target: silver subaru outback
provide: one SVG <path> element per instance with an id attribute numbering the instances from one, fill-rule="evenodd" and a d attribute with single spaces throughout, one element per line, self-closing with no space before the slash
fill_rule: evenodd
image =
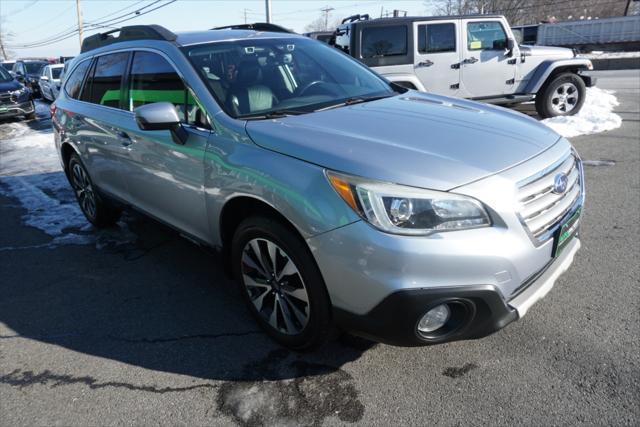
<path id="1" fill-rule="evenodd" d="M 123 208 L 134 208 L 174 228 L 192 240 L 220 249 L 229 273 L 233 275 L 252 315 L 266 332 L 280 343 L 297 350 L 320 346 L 336 327 L 368 338 L 397 345 L 420 345 L 483 337 L 524 316 L 534 303 L 546 295 L 570 264 L 581 244 L 577 233 L 585 194 L 581 161 L 569 142 L 529 117 L 501 108 L 413 91 L 392 84 L 338 50 L 271 25 L 260 25 L 175 34 L 160 26 L 135 26 L 87 38 L 67 74 L 60 95 L 52 107 L 55 142 L 65 171 L 86 217 L 96 228 L 113 225 Z"/>

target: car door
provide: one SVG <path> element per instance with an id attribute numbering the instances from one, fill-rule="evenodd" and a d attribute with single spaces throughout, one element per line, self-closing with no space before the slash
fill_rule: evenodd
<path id="1" fill-rule="evenodd" d="M 129 61 L 130 51 L 105 54 L 97 57 L 90 68 L 79 96 L 79 105 L 72 118 L 75 123 L 75 138 L 82 153 L 82 158 L 94 184 L 102 191 L 127 201 L 129 197 L 125 179 L 127 173 L 125 159 L 127 155 L 128 137 L 121 129 L 121 124 L 128 118 L 129 113 L 123 109 L 122 94 L 122 80 Z"/>
<path id="2" fill-rule="evenodd" d="M 510 56 L 507 50 L 508 35 L 500 20 L 463 20 L 464 36 L 463 55 L 460 63 L 461 77 L 461 94 L 466 97 L 476 98 L 500 96 L 513 92 L 516 69 L 515 52 Z"/>
<path id="3" fill-rule="evenodd" d="M 120 123 L 129 140 L 126 159 L 128 172 L 125 178 L 133 204 L 155 217 L 191 235 L 205 240 L 210 237 L 204 199 L 204 153 L 211 133 L 206 113 L 185 83 L 172 62 L 159 52 L 141 50 L 134 52 L 128 80 L 126 102 L 128 111 L 126 119 Z M 189 136 L 184 144 L 175 142 L 169 130 L 142 131 L 136 123 L 133 111 L 136 107 L 154 102 L 169 102 L 175 105 L 182 119 L 182 126 Z"/>
<path id="4" fill-rule="evenodd" d="M 444 21 L 414 22 L 414 32 L 416 39 L 414 44 L 416 48 L 414 66 L 416 75 L 422 83 L 427 91 L 438 94 L 452 96 L 457 96 L 459 92 L 460 72 L 459 64 L 460 60 L 459 40 L 459 20 L 442 20 Z"/>
<path id="5" fill-rule="evenodd" d="M 49 69 L 50 71 L 50 66 L 46 66 L 42 69 L 38 83 L 39 84 L 41 93 L 43 98 L 48 98 L 50 97 L 49 92 L 49 82 L 50 76 Z"/>

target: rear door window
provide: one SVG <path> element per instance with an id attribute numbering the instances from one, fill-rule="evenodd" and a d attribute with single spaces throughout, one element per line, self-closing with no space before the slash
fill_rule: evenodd
<path id="1" fill-rule="evenodd" d="M 439 24 L 420 25 L 418 28 L 418 51 L 421 53 L 431 53 L 456 52 L 456 31 L 454 23 L 443 23 Z"/>
<path id="2" fill-rule="evenodd" d="M 129 55 L 128 51 L 100 56 L 97 60 L 94 72 L 88 79 L 86 86 L 89 91 L 87 98 L 88 102 L 114 108 L 120 108 L 121 90 L 121 83 L 126 67 Z M 83 92 L 83 99 L 86 97 Z"/>
<path id="3" fill-rule="evenodd" d="M 403 25 L 396 26 L 373 26 L 362 29 L 362 58 L 376 58 L 394 56 L 400 56 L 407 55 L 407 26 Z"/>
<path id="4" fill-rule="evenodd" d="M 80 95 L 80 91 L 82 88 L 82 84 L 88 69 L 91 64 L 91 60 L 85 60 L 78 65 L 68 77 L 65 84 L 65 91 L 69 97 L 74 99 L 78 99 Z"/>
<path id="5" fill-rule="evenodd" d="M 500 22 L 494 21 L 490 21 L 486 22 L 469 22 L 467 25 L 467 36 L 468 50 L 502 50 L 506 48 L 507 44 L 507 39 L 506 34 Z"/>

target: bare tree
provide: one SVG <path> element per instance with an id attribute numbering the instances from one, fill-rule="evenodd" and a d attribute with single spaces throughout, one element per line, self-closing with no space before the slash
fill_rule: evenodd
<path id="1" fill-rule="evenodd" d="M 13 52 L 7 47 L 7 43 L 8 43 L 12 40 L 13 36 L 12 32 L 5 31 L 0 25 L 0 59 L 4 60 L 8 59 L 13 56 Z"/>
<path id="2" fill-rule="evenodd" d="M 305 32 L 326 31 L 331 31 L 335 30 L 340 23 L 340 19 L 336 18 L 328 17 L 323 13 L 317 18 L 305 27 Z"/>

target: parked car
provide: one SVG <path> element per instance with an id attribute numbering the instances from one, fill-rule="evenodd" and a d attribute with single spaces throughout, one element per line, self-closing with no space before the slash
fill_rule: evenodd
<path id="1" fill-rule="evenodd" d="M 30 90 L 16 80 L 4 67 L 0 67 L 0 119 L 18 116 L 23 116 L 27 119 L 35 119 L 35 108 Z"/>
<path id="2" fill-rule="evenodd" d="M 15 61 L 7 60 L 5 60 L 0 63 L 3 68 L 7 71 L 11 72 L 15 63 Z"/>
<path id="3" fill-rule="evenodd" d="M 335 325 L 370 338 L 399 345 L 423 345 L 485 336 L 522 317 L 534 303 L 547 294 L 581 246 L 578 231 L 584 196 L 582 161 L 569 142 L 549 128 L 524 115 L 489 105 L 414 91 L 391 84 L 359 62 L 325 44 L 292 33 L 229 29 L 175 34 L 159 26 L 133 26 L 85 38 L 80 55 L 72 62 L 61 93 L 51 108 L 55 140 L 60 159 L 84 215 L 96 228 L 114 225 L 123 207 L 131 206 L 175 228 L 191 240 L 219 249 L 251 312 L 262 328 L 277 341 L 296 350 L 321 345 Z"/>
<path id="4" fill-rule="evenodd" d="M 42 95 L 40 93 L 39 80 L 42 70 L 49 63 L 45 60 L 23 59 L 18 59 L 13 66 L 12 74 L 16 77 L 15 78 L 29 88 L 32 92 L 34 98 L 38 98 Z"/>
<path id="5" fill-rule="evenodd" d="M 39 80 L 39 87 L 42 98 L 51 101 L 55 100 L 59 92 L 61 80 L 61 75 L 64 68 L 64 64 L 51 64 L 45 66 L 42 70 Z"/>
<path id="6" fill-rule="evenodd" d="M 583 72 L 594 69 L 589 59 L 577 57 L 571 49 L 518 45 L 505 17 L 496 15 L 389 18 L 369 19 L 368 15 L 356 15 L 345 19 L 336 31 L 335 46 L 366 64 L 391 81 L 406 87 L 437 94 L 471 99 L 498 104 L 510 104 L 535 100 L 536 110 L 542 118 L 577 114 L 584 102 L 587 87 L 595 84 L 595 79 Z"/>

